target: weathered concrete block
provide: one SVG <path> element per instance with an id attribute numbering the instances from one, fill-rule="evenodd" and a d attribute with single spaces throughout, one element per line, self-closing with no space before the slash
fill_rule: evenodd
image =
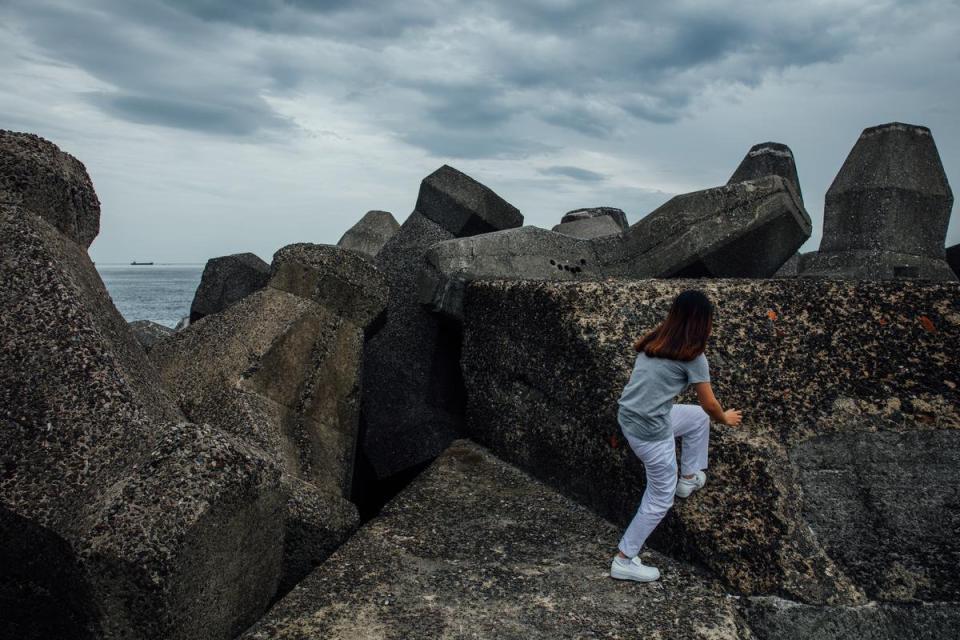
<path id="1" fill-rule="evenodd" d="M 100 204 L 84 165 L 74 157 L 62 151 L 54 144 L 36 135 L 0 130 L 0 204 L 16 204 L 46 220 L 73 241 L 87 249 L 98 234 L 100 221 Z"/>
<path id="2" fill-rule="evenodd" d="M 955 501 L 957 462 L 960 458 L 960 430 L 941 429 L 921 431 L 829 434 L 809 439 L 793 448 L 789 455 L 798 468 L 804 495 L 804 514 L 827 551 L 872 598 L 885 601 L 960 601 L 960 581 L 955 574 L 960 553 L 960 538 L 941 533 L 960 530 L 960 507 Z"/>
<path id="3" fill-rule="evenodd" d="M 633 515 L 642 493 L 644 470 L 619 433 L 616 403 L 633 365 L 632 341 L 662 319 L 675 295 L 689 286 L 705 290 L 718 309 L 708 353 L 714 390 L 724 406 L 744 409 L 741 428 L 712 427 L 708 485 L 692 500 L 679 502 L 651 540 L 654 547 L 707 565 L 740 592 L 779 595 L 814 604 L 858 604 L 869 598 L 904 601 L 916 597 L 955 600 L 960 580 L 945 567 L 957 555 L 957 476 L 947 471 L 960 463 L 956 446 L 960 414 L 960 284 L 778 279 L 758 281 L 656 280 L 552 283 L 527 281 L 474 282 L 467 288 L 462 365 L 468 394 L 467 435 L 624 526 Z M 864 556 L 856 538 L 870 541 L 872 527 L 889 540 Z M 908 477 L 917 486 L 895 494 Z M 844 493 L 843 504 L 829 506 L 830 498 Z M 680 401 L 696 402 L 691 393 Z"/>
<path id="4" fill-rule="evenodd" d="M 905 638 L 920 640 L 953 640 L 960 625 L 960 607 L 955 603 L 894 604 L 886 603 L 872 603 L 856 606 L 831 607 L 804 605 L 774 597 L 744 598 L 743 612 L 755 637 L 761 640 L 858 640 L 866 638 L 873 640 L 898 640 Z"/>
<path id="5" fill-rule="evenodd" d="M 810 219 L 791 183 L 778 176 L 769 175 L 758 179 L 745 181 L 674 197 L 619 236 L 594 240 L 606 275 L 634 277 L 740 277 L 763 278 L 771 276 L 809 237 L 811 230 Z"/>
<path id="6" fill-rule="evenodd" d="M 364 357 L 363 405 L 363 451 L 378 478 L 382 479 L 430 460 L 446 448 L 460 430 L 464 401 L 459 369 L 459 329 L 425 310 L 418 302 L 419 278 L 425 252 L 437 242 L 522 224 L 520 213 L 487 188 L 446 165 L 423 180 L 417 207 L 377 256 L 375 264 L 386 275 L 390 292 L 385 326 L 366 342 Z"/>
<path id="7" fill-rule="evenodd" d="M 597 216 L 599 217 L 586 218 L 559 224 L 553 227 L 551 231 L 578 238 L 589 239 L 617 234 L 623 230 L 614 219 L 608 216 Z"/>
<path id="8" fill-rule="evenodd" d="M 811 233 L 810 219 L 789 182 L 776 175 L 675 197 L 623 233 L 583 241 L 532 227 L 443 242 L 429 249 L 420 279 L 419 301 L 451 318 L 462 319 L 462 292 L 465 284 L 474 280 L 508 278 L 543 280 L 587 279 L 612 276 L 635 277 L 770 277 L 803 243 Z"/>
<path id="9" fill-rule="evenodd" d="M 807 266 L 815 255 L 817 255 L 817 251 L 808 251 L 806 252 L 797 252 L 777 270 L 773 277 L 780 278 L 796 277 L 803 273 Z"/>
<path id="10" fill-rule="evenodd" d="M 580 278 L 582 274 L 597 277 L 604 275 L 602 262 L 591 242 L 532 226 L 525 227 L 466 238 L 439 242 L 426 250 L 418 281 L 417 299 L 432 310 L 462 321 L 462 305 L 465 288 L 468 283 L 480 279 L 510 279 L 522 274 L 523 278 L 539 280 L 572 280 Z"/>
<path id="11" fill-rule="evenodd" d="M 766 142 L 752 146 L 729 180 L 727 184 L 760 178 L 769 175 L 778 175 L 791 183 L 798 197 L 802 202 L 802 193 L 793 153 L 787 145 L 774 142 Z"/>
<path id="12" fill-rule="evenodd" d="M 520 226 L 524 219 L 519 211 L 487 187 L 452 167 L 445 165 L 422 180 L 415 210 L 457 237 L 463 237 Z"/>
<path id="13" fill-rule="evenodd" d="M 241 253 L 209 259 L 205 267 L 200 282 L 191 305 L 190 322 L 196 322 L 203 317 L 217 313 L 246 296 L 264 287 L 270 278 L 270 266 L 253 253 Z"/>
<path id="14" fill-rule="evenodd" d="M 561 220 L 561 224 L 564 224 L 596 218 L 608 217 L 616 223 L 620 230 L 626 230 L 629 226 L 625 213 L 620 209 L 612 207 L 592 207 L 573 210 L 565 214 Z"/>
<path id="15" fill-rule="evenodd" d="M 245 640 L 296 638 L 352 639 L 359 636 L 426 638 L 466 637 L 485 638 L 657 637 L 671 639 L 748 637 L 732 602 L 711 579 L 689 567 L 652 552 L 646 559 L 660 568 L 664 577 L 654 586 L 626 585 L 605 576 L 619 532 L 611 525 L 474 444 L 460 439 L 347 543 L 242 636 Z"/>
<path id="16" fill-rule="evenodd" d="M 175 330 L 155 322 L 146 320 L 138 320 L 129 323 L 130 328 L 134 336 L 144 349 L 148 351 L 156 344 L 173 334 Z"/>
<path id="17" fill-rule="evenodd" d="M 369 259 L 373 259 L 386 243 L 396 232 L 400 225 L 390 212 L 373 210 L 368 212 L 340 238 L 337 245 L 345 249 L 357 252 Z"/>
<path id="18" fill-rule="evenodd" d="M 305 298 L 311 299 L 361 327 L 373 325 L 386 308 L 388 291 L 385 277 L 381 271 L 355 253 L 336 246 L 305 243 L 299 243 L 286 246 L 277 251 L 272 262 L 270 287 Z"/>
<path id="19" fill-rule="evenodd" d="M 0 309 L 0 455 L 3 470 L 0 482 L 0 588 L 6 604 L 0 610 L 0 629 L 22 638 L 61 637 L 132 638 L 231 638 L 256 618 L 268 604 L 278 578 L 283 495 L 279 485 L 279 471 L 257 451 L 208 426 L 188 424 L 156 379 L 156 372 L 109 297 L 84 248 L 38 216 L 18 206 L 0 205 Z"/>
<path id="20" fill-rule="evenodd" d="M 928 128 L 900 123 L 891 123 L 865 129 L 845 161 L 827 193 L 824 214 L 824 232 L 818 255 L 813 257 L 802 275 L 863 279 L 918 278 L 940 280 L 956 280 L 944 260 L 944 244 L 953 198 L 934 140 Z"/>
<path id="21" fill-rule="evenodd" d="M 360 524 L 357 507 L 337 492 L 331 492 L 289 474 L 283 474 L 282 483 L 287 495 L 284 540 L 283 567 L 277 593 L 285 594 L 293 588 L 319 564 L 327 558 L 355 532 Z"/>
<path id="22" fill-rule="evenodd" d="M 182 410 L 192 421 L 210 423 L 266 451 L 284 471 L 284 484 L 292 493 L 288 503 L 281 588 L 289 588 L 315 563 L 349 535 L 358 522 L 355 507 L 342 504 L 350 495 L 358 428 L 363 327 L 311 300 L 269 287 L 254 293 L 221 312 L 184 329 L 153 349 L 150 355 L 159 368 L 164 385 L 177 397 Z M 325 521 L 330 513 L 337 515 L 331 523 Z"/>

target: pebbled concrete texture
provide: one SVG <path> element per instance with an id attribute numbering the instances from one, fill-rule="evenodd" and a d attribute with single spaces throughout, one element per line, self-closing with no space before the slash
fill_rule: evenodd
<path id="1" fill-rule="evenodd" d="M 56 637 L 66 629 L 77 637 L 118 638 L 229 638 L 256 618 L 268 604 L 278 579 L 283 496 L 279 484 L 279 471 L 262 454 L 213 427 L 187 423 L 170 396 L 156 382 L 156 372 L 113 304 L 84 248 L 37 215 L 18 206 L 0 205 L 0 306 L 4 311 L 0 318 L 0 536 L 0 591 L 6 604 L 0 611 L 0 635 L 28 638 Z M 30 619 L 17 618 L 24 611 L 38 613 Z"/>
<path id="2" fill-rule="evenodd" d="M 429 313 L 418 302 L 419 277 L 426 251 L 438 242 L 471 236 L 484 237 L 490 232 L 520 226 L 523 218 L 519 211 L 489 188 L 451 167 L 444 165 L 421 181 L 415 209 L 377 255 L 374 263 L 385 275 L 390 290 L 385 325 L 365 344 L 362 419 L 362 452 L 374 476 L 380 480 L 408 471 L 433 459 L 458 435 L 463 418 L 463 391 L 457 363 L 459 351 L 459 328 Z"/>
<path id="3" fill-rule="evenodd" d="M 220 312 L 243 298 L 264 287 L 270 279 L 270 266 L 253 253 L 242 253 L 213 258 L 207 261 L 191 305 L 189 322 L 193 323 L 208 315 Z"/>
<path id="4" fill-rule="evenodd" d="M 351 251 L 332 245 L 298 243 L 283 247 L 275 253 L 270 268 L 272 274 L 269 283 L 272 288 L 287 292 L 313 301 L 360 327 L 374 325 L 386 308 L 388 296 L 387 279 L 380 270 Z"/>
<path id="5" fill-rule="evenodd" d="M 341 247 L 355 252 L 369 259 L 373 259 L 391 237 L 396 233 L 400 225 L 390 212 L 375 210 L 367 212 L 356 224 L 346 231 L 336 244 Z"/>
<path id="6" fill-rule="evenodd" d="M 733 588 L 746 594 L 775 594 L 813 604 L 859 604 L 871 597 L 903 600 L 915 597 L 953 598 L 958 580 L 942 569 L 956 550 L 953 531 L 939 525 L 956 521 L 957 478 L 943 470 L 957 464 L 955 449 L 947 446 L 960 424 L 960 286 L 955 283 L 853 282 L 779 279 L 771 280 L 616 280 L 585 282 L 476 281 L 467 288 L 462 367 L 468 392 L 467 435 L 618 523 L 626 525 L 642 495 L 643 467 L 624 443 L 616 421 L 617 400 L 633 364 L 632 341 L 661 320 L 674 296 L 686 287 L 705 290 L 718 306 L 714 333 L 707 350 L 715 392 L 724 406 L 744 409 L 742 428 L 713 426 L 708 484 L 695 501 L 678 503 L 653 538 L 654 547 L 710 567 Z M 862 438 L 862 447 L 880 459 L 891 454 L 883 433 L 922 433 L 940 450 L 925 461 L 947 459 L 925 476 L 923 453 L 895 460 L 887 471 L 889 482 L 876 488 L 891 505 L 915 508 L 891 492 L 897 478 L 928 478 L 923 509 L 947 508 L 942 518 L 909 524 L 902 518 L 887 518 L 888 531 L 917 543 L 904 550 L 898 577 L 885 578 L 889 557 L 881 553 L 855 562 L 837 549 L 856 544 L 859 511 L 820 509 L 805 488 L 815 484 L 818 456 L 801 465 L 797 447 L 821 437 Z M 894 579 L 926 586 L 914 591 L 892 588 Z M 680 401 L 696 402 L 689 392 Z"/>
<path id="7" fill-rule="evenodd" d="M 155 322 L 147 320 L 136 320 L 128 323 L 135 338 L 148 353 L 156 344 L 173 335 L 174 330 L 170 328 Z"/>
<path id="8" fill-rule="evenodd" d="M 717 582 L 696 569 L 654 553 L 645 554 L 645 560 L 661 569 L 664 578 L 652 585 L 612 580 L 607 574 L 619 532 L 617 528 L 473 443 L 458 439 L 420 476 L 330 558 L 240 637 L 246 640 L 324 638 L 580 638 L 587 637 L 730 638 L 750 638 L 733 599 L 725 595 Z"/>
<path id="9" fill-rule="evenodd" d="M 331 553 L 359 524 L 358 508 L 350 502 L 358 437 L 364 335 L 384 312 L 387 299 L 386 279 L 375 266 L 355 253 L 336 246 L 301 243 L 284 246 L 274 254 L 269 285 L 219 313 L 191 324 L 157 347 L 150 355 L 159 368 L 163 385 L 175 395 L 182 410 L 193 420 L 212 423 L 263 450 L 283 469 L 282 485 L 287 495 L 282 572 L 278 590 L 281 595 Z"/>
<path id="10" fill-rule="evenodd" d="M 98 234 L 100 223 L 100 204 L 92 183 L 83 163 L 45 139 L 33 134 L 14 132 L 0 129 L 0 204 L 20 205 L 23 209 L 43 218 L 65 235 L 83 247 L 88 248 Z"/>
<path id="11" fill-rule="evenodd" d="M 428 307 L 458 321 L 462 320 L 463 289 L 469 281 L 489 279 L 565 280 L 591 280 L 605 277 L 664 278 L 695 277 L 772 277 L 810 235 L 811 221 L 792 183 L 774 174 L 755 179 L 676 196 L 624 231 L 587 240 L 528 226 L 472 237 L 447 240 L 429 247 L 418 281 L 418 299 Z"/>
<path id="12" fill-rule="evenodd" d="M 955 603 L 929 603 L 893 604 L 872 602 L 867 605 L 839 607 L 823 607 L 804 605 L 772 597 L 742 599 L 740 608 L 750 624 L 753 636 L 759 640 L 900 640 L 907 637 L 916 640 L 954 640 L 960 628 L 960 607 Z"/>

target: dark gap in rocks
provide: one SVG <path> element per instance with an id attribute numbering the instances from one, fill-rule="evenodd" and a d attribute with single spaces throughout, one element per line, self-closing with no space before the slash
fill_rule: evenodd
<path id="1" fill-rule="evenodd" d="M 91 587 L 84 579 L 73 550 L 67 542 L 53 532 L 0 506 L 0 608 L 0 638 L 16 638 L 20 640 L 44 640 L 51 638 L 66 640 L 87 640 L 99 637 L 96 618 L 96 610 L 91 601 Z"/>
<path id="2" fill-rule="evenodd" d="M 455 437 L 462 435 L 467 396 L 460 364 L 462 348 L 462 326 L 458 321 L 436 315 L 438 329 L 433 350 L 430 374 L 430 385 L 427 391 L 426 403 L 439 408 L 456 420 L 450 425 L 456 433 Z M 384 478 L 378 476 L 363 447 L 366 437 L 367 426 L 365 418 L 361 410 L 357 439 L 357 447 L 354 463 L 352 489 L 349 499 L 357 506 L 361 525 L 378 515 L 384 505 L 406 487 L 433 462 L 434 457 Z"/>
<path id="3" fill-rule="evenodd" d="M 456 419 L 454 429 L 462 434 L 466 408 L 467 394 L 460 364 L 462 349 L 462 340 L 463 332 L 460 322 L 443 316 L 437 316 L 438 329 L 431 372 L 431 385 L 428 403 L 433 406 L 441 408 Z"/>
<path id="4" fill-rule="evenodd" d="M 670 277 L 675 278 L 709 278 L 713 276 L 711 272 L 702 261 L 698 260 L 673 273 Z"/>
<path id="5" fill-rule="evenodd" d="M 371 464 L 360 447 L 358 450 L 354 466 L 354 473 L 351 500 L 357 507 L 361 526 L 378 515 L 384 505 L 404 489 L 424 470 L 434 461 L 429 460 L 402 471 L 386 478 L 378 478 Z"/>

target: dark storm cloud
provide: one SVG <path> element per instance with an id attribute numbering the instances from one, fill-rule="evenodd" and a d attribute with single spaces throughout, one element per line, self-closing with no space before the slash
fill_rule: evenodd
<path id="1" fill-rule="evenodd" d="M 90 102 L 112 116 L 130 121 L 240 138 L 290 130 L 290 120 L 275 111 L 266 97 L 314 93 L 352 104 L 389 126 L 393 136 L 437 155 L 465 158 L 527 156 L 559 146 L 532 131 L 538 124 L 601 140 L 636 122 L 673 123 L 687 116 L 709 86 L 754 85 L 788 68 L 838 60 L 861 45 L 859 30 L 879 12 L 843 5 L 806 6 L 802 3 L 740 3 L 727 8 L 680 1 L 642 3 L 557 0 L 462 2 L 439 0 L 406 3 L 338 0 L 152 0 L 137 3 L 109 0 L 76 3 L 18 0 L 9 5 L 19 27 L 53 59 L 75 65 L 111 86 L 92 96 Z"/>
<path id="2" fill-rule="evenodd" d="M 275 114 L 265 104 L 227 104 L 211 102 L 197 102 L 149 96 L 125 94 L 96 94 L 91 97 L 91 101 L 106 111 L 126 120 L 146 124 L 152 124 L 219 135 L 236 136 L 250 136 L 268 128 L 286 128 L 290 123 Z"/>
<path id="3" fill-rule="evenodd" d="M 542 175 L 568 177 L 579 181 L 588 182 L 600 182 L 606 179 L 605 175 L 574 166 L 552 166 L 539 171 Z"/>

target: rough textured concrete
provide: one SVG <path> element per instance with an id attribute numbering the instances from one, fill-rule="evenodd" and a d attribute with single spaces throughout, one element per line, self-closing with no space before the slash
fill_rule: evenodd
<path id="1" fill-rule="evenodd" d="M 476 237 L 446 241 L 431 248 L 419 279 L 419 300 L 435 311 L 459 320 L 462 316 L 463 285 L 474 280 L 506 278 L 546 280 L 582 280 L 612 276 L 635 277 L 771 277 L 811 234 L 811 221 L 790 183 L 778 176 L 770 176 L 677 196 L 622 233 L 586 241 L 529 227 Z"/>
<path id="2" fill-rule="evenodd" d="M 953 196 L 930 130 L 925 127 L 900 123 L 891 123 L 864 130 L 827 192 L 824 213 L 824 231 L 818 254 L 811 257 L 802 275 L 865 279 L 916 278 L 943 280 L 957 279 L 944 260 L 944 242 L 953 201 Z"/>
<path id="3" fill-rule="evenodd" d="M 552 231 L 577 238 L 589 239 L 617 234 L 623 230 L 614 219 L 608 216 L 599 216 L 595 217 L 575 220 L 557 225 L 552 228 Z"/>
<path id="4" fill-rule="evenodd" d="M 960 608 L 956 603 L 870 604 L 858 606 L 828 607 L 804 605 L 772 597 L 746 599 L 743 609 L 757 640 L 901 640 L 906 637 L 915 640 L 954 640 L 960 628 Z"/>
<path id="5" fill-rule="evenodd" d="M 532 226 L 525 226 L 518 229 L 498 232 L 461 240 L 440 242 L 430 247 L 421 266 L 416 289 L 417 299 L 430 310 L 461 321 L 463 316 L 463 298 L 466 286 L 474 280 L 521 278 L 539 280 L 575 280 L 584 277 L 603 277 L 604 269 L 594 244 L 587 240 L 564 235 Z"/>
<path id="6" fill-rule="evenodd" d="M 828 552 L 872 599 L 891 601 L 960 601 L 960 535 L 960 503 L 958 499 L 957 463 L 960 458 L 960 430 L 931 430 L 927 431 L 830 434 L 806 440 L 789 453 L 799 470 L 804 494 L 804 514 Z"/>
<path id="7" fill-rule="evenodd" d="M 752 146 L 731 177 L 727 184 L 760 178 L 767 175 L 777 175 L 790 182 L 801 200 L 802 196 L 794 155 L 788 146 L 781 143 L 771 142 L 766 142 Z"/>
<path id="8" fill-rule="evenodd" d="M 368 212 L 339 239 L 337 246 L 359 253 L 369 259 L 373 259 L 386 243 L 396 232 L 400 225 L 390 212 L 374 210 Z"/>
<path id="9" fill-rule="evenodd" d="M 520 226 L 524 218 L 519 211 L 490 189 L 463 173 L 445 164 L 422 181 L 415 210 L 458 238 Z"/>
<path id="10" fill-rule="evenodd" d="M 128 323 L 134 336 L 144 349 L 148 352 L 156 344 L 173 334 L 174 330 L 158 323 L 147 320 L 139 320 Z"/>
<path id="11" fill-rule="evenodd" d="M 786 278 L 798 276 L 804 269 L 810 258 L 817 253 L 812 251 L 809 252 L 797 252 L 780 267 L 773 276 L 776 278 Z"/>
<path id="12" fill-rule="evenodd" d="M 426 177 L 421 185 L 417 207 L 377 256 L 375 264 L 386 276 L 390 288 L 386 323 L 380 331 L 366 342 L 364 357 L 363 405 L 362 413 L 363 453 L 377 478 L 383 479 L 430 460 L 439 454 L 458 434 L 462 423 L 463 395 L 458 363 L 460 338 L 459 329 L 425 310 L 418 302 L 418 279 L 426 251 L 438 242 L 495 228 L 520 225 L 523 216 L 489 189 L 447 166 Z"/>
<path id="13" fill-rule="evenodd" d="M 269 285 L 219 313 L 184 329 L 151 353 L 166 387 L 175 394 L 182 409 L 193 421 L 212 423 L 269 453 L 284 470 L 283 482 L 288 494 L 283 573 L 279 591 L 288 590 L 353 532 L 358 524 L 357 508 L 349 502 L 358 437 L 364 333 L 382 316 L 387 300 L 386 280 L 376 267 L 356 254 L 336 246 L 301 243 L 283 247 L 274 254 Z"/>
<path id="14" fill-rule="evenodd" d="M 857 603 L 865 601 L 864 590 L 886 598 L 898 598 L 895 580 L 922 585 L 917 594 L 954 594 L 958 580 L 942 570 L 956 551 L 955 532 L 940 527 L 956 518 L 957 478 L 941 471 L 954 450 L 941 445 L 953 435 L 929 436 L 942 450 L 927 457 L 933 469 L 921 472 L 919 457 L 908 457 L 887 468 L 875 495 L 895 501 L 887 488 L 893 477 L 943 479 L 926 488 L 924 503 L 908 507 L 924 514 L 942 504 L 950 512 L 920 524 L 885 515 L 884 526 L 898 538 L 927 546 L 904 548 L 895 575 L 885 576 L 892 565 L 876 555 L 854 561 L 836 548 L 855 544 L 857 512 L 807 511 L 818 503 L 803 498 L 804 477 L 815 478 L 816 465 L 806 464 L 802 473 L 795 448 L 815 437 L 863 438 L 862 448 L 879 460 L 889 456 L 890 444 L 879 432 L 906 433 L 960 429 L 960 285 L 954 283 L 846 282 L 823 280 L 777 279 L 760 281 L 722 281 L 475 282 L 467 290 L 462 366 L 469 397 L 467 434 L 623 525 L 631 518 L 643 491 L 642 466 L 624 444 L 616 419 L 617 400 L 633 364 L 632 341 L 661 320 L 675 294 L 687 287 L 703 288 L 717 304 L 718 315 L 708 351 L 714 388 L 723 405 L 745 410 L 742 428 L 713 427 L 708 485 L 694 499 L 677 505 L 651 541 L 660 549 L 706 564 L 738 591 L 756 594 L 779 594 L 808 603 Z"/>
<path id="15" fill-rule="evenodd" d="M 385 275 L 368 261 L 345 249 L 336 246 L 305 243 L 299 243 L 286 246 L 277 251 L 270 266 L 271 274 L 270 286 L 316 302 L 360 327 L 373 326 L 386 307 L 388 290 Z"/>
<path id="16" fill-rule="evenodd" d="M 42 217 L 64 234 L 85 248 L 89 247 L 99 231 L 100 204 L 84 165 L 74 157 L 62 151 L 54 144 L 36 135 L 0 130 L 0 204 L 18 204 L 25 210 Z"/>
<path id="17" fill-rule="evenodd" d="M 0 309 L 0 423 L 0 566 L 0 588 L 5 604 L 0 613 L 0 635 L 19 637 L 71 637 L 124 638 L 230 638 L 255 619 L 268 603 L 278 579 L 283 496 L 279 484 L 279 471 L 258 452 L 211 426 L 188 424 L 156 380 L 156 372 L 113 304 L 84 248 L 39 217 L 18 206 L 0 205 Z"/>
<path id="18" fill-rule="evenodd" d="M 676 196 L 640 221 L 622 235 L 594 240 L 606 275 L 637 277 L 770 277 L 801 246 L 811 233 L 810 219 L 791 183 L 778 176 L 770 176 Z"/>
<path id="19" fill-rule="evenodd" d="M 248 295 L 264 287 L 270 278 L 270 266 L 253 253 L 241 253 L 210 259 L 206 264 L 197 290 L 191 305 L 190 322 L 195 322 L 202 318 L 219 312 Z"/>
<path id="20" fill-rule="evenodd" d="M 612 219 L 621 230 L 626 230 L 629 226 L 625 213 L 620 209 L 612 207 L 594 207 L 573 210 L 566 213 L 561 220 L 561 224 L 563 224 L 596 218 L 608 217 Z"/>
<path id="21" fill-rule="evenodd" d="M 607 572 L 619 532 L 615 527 L 468 441 L 458 440 L 422 475 L 243 636 L 245 640 L 321 638 L 515 638 L 652 637 L 673 639 L 749 637 L 733 605 L 713 581 L 688 567 L 652 552 L 644 558 L 661 569 L 664 578 L 655 584 L 626 583 L 609 579 Z"/>

